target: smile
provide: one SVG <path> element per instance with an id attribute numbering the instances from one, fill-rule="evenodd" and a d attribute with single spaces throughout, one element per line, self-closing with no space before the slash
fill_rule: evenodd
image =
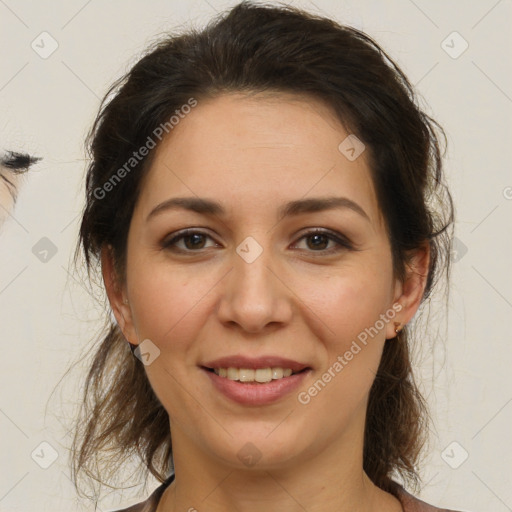
<path id="1" fill-rule="evenodd" d="M 291 376 L 294 372 L 291 368 L 274 367 L 260 368 L 256 369 L 227 367 L 229 368 L 214 368 L 213 370 L 216 375 L 233 381 L 267 383 L 276 380 Z"/>

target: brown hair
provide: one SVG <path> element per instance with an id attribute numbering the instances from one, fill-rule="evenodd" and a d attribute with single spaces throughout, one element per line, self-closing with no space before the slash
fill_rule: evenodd
<path id="1" fill-rule="evenodd" d="M 326 102 L 343 125 L 365 143 L 370 156 L 372 178 L 390 238 L 395 275 L 403 280 L 411 252 L 429 243 L 431 255 L 424 301 L 443 270 L 449 272 L 449 229 L 453 222 L 452 198 L 444 186 L 439 135 L 446 139 L 442 128 L 419 107 L 414 90 L 401 70 L 372 39 L 360 31 L 288 6 L 266 6 L 243 1 L 200 31 L 194 30 L 159 41 L 107 94 L 88 139 L 91 157 L 86 180 L 86 204 L 81 224 L 79 240 L 89 274 L 100 267 L 100 250 L 111 245 L 120 279 L 124 279 L 127 233 L 143 177 L 151 165 L 152 151 L 101 198 L 98 192 L 155 130 L 192 97 L 199 101 L 226 93 L 284 92 L 306 95 Z M 97 350 L 87 376 L 82 409 L 74 444 L 74 476 L 82 471 L 104 483 L 128 456 L 135 455 L 156 478 L 163 482 L 173 465 L 169 417 L 150 386 L 142 363 L 134 357 L 118 326 L 108 318 L 108 331 Z M 407 327 L 395 338 L 386 342 L 378 373 L 370 392 L 364 438 L 364 469 L 376 486 L 393 493 L 392 476 L 397 474 L 414 485 L 418 480 L 416 466 L 427 429 L 428 413 L 413 378 Z"/>

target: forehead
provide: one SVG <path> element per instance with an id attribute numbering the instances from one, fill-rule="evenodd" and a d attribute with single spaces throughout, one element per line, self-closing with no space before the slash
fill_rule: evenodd
<path id="1" fill-rule="evenodd" d="M 173 196 L 195 195 L 214 198 L 237 210 L 263 206 L 271 208 L 287 201 L 309 196 L 342 195 L 360 203 L 375 224 L 381 221 L 365 151 L 351 162 L 338 147 L 350 134 L 336 118 L 333 112 L 322 102 L 309 98 L 281 94 L 248 96 L 239 94 L 227 94 L 216 98 L 198 102 L 197 106 L 179 122 L 157 148 L 155 157 L 142 186 L 139 205 L 146 213 L 154 205 Z"/>

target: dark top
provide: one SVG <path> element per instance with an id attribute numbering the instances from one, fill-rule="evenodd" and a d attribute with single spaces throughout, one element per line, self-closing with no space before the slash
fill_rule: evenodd
<path id="1" fill-rule="evenodd" d="M 402 505 L 404 512 L 457 512 L 452 510 L 436 508 L 416 498 L 403 489 L 399 484 L 395 484 L 397 497 Z M 139 503 L 128 508 L 117 511 L 118 512 L 156 512 L 157 507 L 162 495 L 166 489 L 174 479 L 174 475 L 171 475 L 167 480 L 156 489 L 146 501 Z"/>

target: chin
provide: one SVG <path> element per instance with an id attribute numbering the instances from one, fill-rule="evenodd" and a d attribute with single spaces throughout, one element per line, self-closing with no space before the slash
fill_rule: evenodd
<path id="1" fill-rule="evenodd" d="M 234 430 L 226 426 L 226 430 L 231 433 L 233 437 L 225 436 L 221 439 L 207 441 L 209 448 L 213 455 L 221 461 L 223 465 L 238 469 L 258 470 L 267 471 L 289 468 L 296 463 L 298 458 L 307 458 L 307 451 L 312 441 L 307 439 L 298 432 L 294 433 L 288 429 L 278 432 L 279 428 L 275 422 L 271 427 L 263 431 L 261 428 L 257 431 L 253 428 Z"/>

